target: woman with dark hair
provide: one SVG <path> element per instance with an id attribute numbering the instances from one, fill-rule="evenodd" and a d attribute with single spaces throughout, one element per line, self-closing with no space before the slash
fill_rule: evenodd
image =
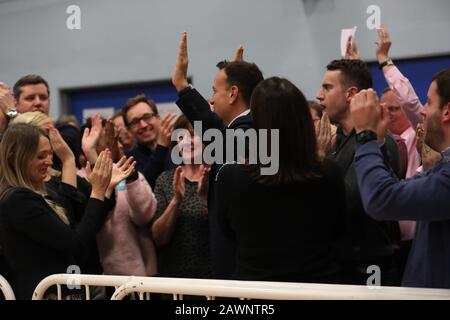
<path id="1" fill-rule="evenodd" d="M 175 133 L 179 132 L 178 141 L 174 144 L 172 154 L 179 153 L 182 164 L 175 169 L 168 170 L 162 173 L 156 181 L 155 192 L 157 203 L 157 210 L 152 227 L 152 235 L 158 250 L 158 268 L 160 276 L 192 278 L 211 278 L 211 271 L 207 203 L 207 185 L 209 169 L 202 164 L 201 158 L 203 147 L 200 137 L 196 136 L 190 122 L 183 114 L 177 120 L 174 125 Z"/>
<path id="2" fill-rule="evenodd" d="M 267 143 L 272 159 L 278 160 L 278 171 L 272 175 L 262 175 L 262 169 L 267 166 L 259 162 L 255 164 L 227 164 L 222 167 L 217 176 L 216 196 L 218 215 L 224 230 L 236 243 L 236 267 L 233 278 L 243 280 L 256 280 L 329 283 L 336 281 L 338 269 L 334 261 L 333 245 L 340 235 L 345 207 L 344 182 L 339 170 L 334 164 L 319 160 L 314 126 L 306 99 L 300 90 L 287 80 L 276 77 L 272 77 L 261 82 L 254 90 L 251 101 L 251 112 L 256 130 L 264 129 L 268 130 L 268 140 L 273 129 L 279 130 L 278 149 L 271 143 Z"/>

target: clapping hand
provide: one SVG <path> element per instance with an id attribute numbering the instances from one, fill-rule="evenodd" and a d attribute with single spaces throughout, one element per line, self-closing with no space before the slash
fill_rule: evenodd
<path id="1" fill-rule="evenodd" d="M 93 170 L 91 170 L 89 161 L 87 162 L 86 171 L 88 181 L 91 183 L 92 187 L 91 197 L 101 200 L 104 200 L 105 195 L 108 187 L 111 181 L 112 171 L 112 165 L 111 152 L 107 149 L 102 151 L 98 157 Z"/>
<path id="2" fill-rule="evenodd" d="M 124 156 L 115 164 L 113 164 L 112 169 L 112 174 L 110 183 L 108 189 L 112 191 L 121 181 L 129 177 L 135 168 L 136 162 L 133 157 L 126 158 L 126 156 Z"/>
<path id="3" fill-rule="evenodd" d="M 172 113 L 168 113 L 163 117 L 161 121 L 160 128 L 157 139 L 157 144 L 158 144 L 165 147 L 170 147 L 171 141 L 171 137 L 174 125 L 177 118 L 177 115 Z"/>
<path id="4" fill-rule="evenodd" d="M 183 170 L 181 166 L 178 166 L 175 171 L 174 176 L 173 182 L 174 200 L 179 203 L 180 203 L 184 200 L 185 194 L 185 186 L 184 175 Z"/>
<path id="5" fill-rule="evenodd" d="M 332 146 L 332 131 L 330 121 L 328 116 L 326 112 L 324 112 L 320 120 L 315 123 L 315 130 L 317 139 L 319 159 L 323 160 L 328 152 Z"/>
<path id="6" fill-rule="evenodd" d="M 96 147 L 99 141 L 102 130 L 102 120 L 99 115 L 91 116 L 91 128 L 86 128 L 83 133 L 82 142 L 82 148 L 83 152 L 87 158 L 91 163 L 95 163 L 97 159 L 97 154 Z"/>
<path id="7" fill-rule="evenodd" d="M 207 205 L 208 193 L 208 183 L 210 171 L 211 170 L 210 166 L 207 166 L 202 164 L 201 167 L 202 172 L 201 173 L 201 177 L 198 183 L 197 193 L 200 199 L 203 204 Z"/>

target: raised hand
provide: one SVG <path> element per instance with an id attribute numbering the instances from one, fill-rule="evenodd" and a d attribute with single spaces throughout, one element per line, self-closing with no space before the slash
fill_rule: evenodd
<path id="1" fill-rule="evenodd" d="M 355 128 L 358 133 L 364 130 L 371 130 L 378 133 L 379 125 L 381 120 L 381 116 L 380 106 L 378 102 L 377 95 L 373 89 L 369 89 L 365 90 L 362 90 L 355 95 L 352 99 L 350 103 L 350 109 Z"/>
<path id="2" fill-rule="evenodd" d="M 62 170 L 61 181 L 76 188 L 77 188 L 77 177 L 76 173 L 77 171 L 75 157 L 71 149 L 63 139 L 58 130 L 54 128 L 52 124 L 48 126 L 49 138 L 50 143 L 54 152 L 62 162 Z"/>
<path id="3" fill-rule="evenodd" d="M 113 124 L 112 120 L 108 120 L 105 125 L 105 129 L 104 127 L 105 133 L 105 144 L 107 148 L 112 149 L 113 146 L 117 143 L 118 139 L 118 132 L 119 131 L 115 130 L 114 122 Z"/>
<path id="4" fill-rule="evenodd" d="M 422 123 L 418 123 L 416 129 L 416 148 L 419 154 L 419 156 L 422 152 L 424 137 L 425 133 L 424 128 L 424 124 Z"/>
<path id="5" fill-rule="evenodd" d="M 201 177 L 198 183 L 197 193 L 201 201 L 204 205 L 207 205 L 208 193 L 208 185 L 210 170 L 211 170 L 210 166 L 204 165 L 202 163 L 201 167 L 202 173 L 201 172 Z"/>
<path id="6" fill-rule="evenodd" d="M 96 199 L 103 200 L 105 196 L 106 191 L 109 185 L 111 180 L 112 170 L 112 164 L 111 153 L 107 148 L 101 152 L 96 161 L 94 169 L 92 171 L 87 170 L 88 175 L 88 179 L 92 186 L 91 197 Z"/>
<path id="7" fill-rule="evenodd" d="M 171 136 L 173 129 L 175 123 L 177 118 L 177 115 L 173 113 L 167 113 L 162 119 L 160 124 L 160 128 L 157 139 L 157 144 L 158 144 L 165 147 L 170 147 L 171 141 Z"/>
<path id="8" fill-rule="evenodd" d="M 244 52 L 244 48 L 243 45 L 240 45 L 235 52 L 234 56 L 232 61 L 234 62 L 239 61 L 244 61 L 243 56 Z"/>
<path id="9" fill-rule="evenodd" d="M 181 166 L 178 166 L 176 169 L 174 174 L 173 185 L 174 198 L 176 202 L 181 203 L 183 200 L 185 196 L 185 187 L 184 174 Z"/>
<path id="10" fill-rule="evenodd" d="M 347 41 L 346 48 L 345 59 L 355 60 L 359 60 L 360 58 L 360 54 L 355 41 L 352 41 L 354 37 L 350 36 Z"/>
<path id="11" fill-rule="evenodd" d="M 91 117 L 91 128 L 86 128 L 83 133 L 82 142 L 82 149 L 87 158 L 91 163 L 95 163 L 97 158 L 97 154 L 96 147 L 99 141 L 101 135 L 102 129 L 102 120 L 99 115 L 95 115 Z"/>
<path id="12" fill-rule="evenodd" d="M 74 161 L 75 164 L 75 157 L 72 151 L 62 137 L 59 131 L 52 126 L 50 127 L 49 128 L 49 138 L 53 151 L 64 164 L 67 161 Z"/>
<path id="13" fill-rule="evenodd" d="M 332 130 L 330 122 L 328 115 L 324 112 L 320 120 L 315 123 L 315 128 L 317 140 L 318 148 L 319 159 L 323 160 L 328 152 L 332 146 Z"/>
<path id="14" fill-rule="evenodd" d="M 382 63 L 388 60 L 389 58 L 389 50 L 391 46 L 391 40 L 388 32 L 384 26 L 385 25 L 381 25 L 379 30 L 378 28 L 377 30 L 378 34 L 378 42 L 376 42 L 377 47 L 376 50 L 376 55 L 378 62 L 378 63 Z"/>
<path id="15" fill-rule="evenodd" d="M 108 189 L 113 189 L 123 180 L 130 176 L 134 169 L 136 164 L 136 162 L 133 157 L 126 158 L 126 156 L 124 156 L 115 164 L 113 164 L 112 170 L 112 174 L 110 183 Z"/>
<path id="16" fill-rule="evenodd" d="M 15 99 L 9 87 L 6 83 L 2 82 L 0 82 L 0 111 L 4 113 L 5 116 L 9 109 L 15 106 Z"/>
<path id="17" fill-rule="evenodd" d="M 119 146 L 119 138 L 120 130 L 116 129 L 114 124 L 112 120 L 108 120 L 106 123 L 105 128 L 105 144 L 106 148 L 110 149 L 112 154 L 113 160 L 113 161 L 117 161 L 118 160 L 120 156 L 122 156 Z"/>
<path id="18" fill-rule="evenodd" d="M 178 92 L 188 87 L 189 85 L 187 77 L 188 65 L 187 39 L 187 33 L 183 32 L 176 61 L 175 67 L 172 76 L 172 83 Z"/>

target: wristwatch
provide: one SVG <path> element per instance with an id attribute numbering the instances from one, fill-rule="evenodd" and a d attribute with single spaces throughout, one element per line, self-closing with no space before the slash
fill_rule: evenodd
<path id="1" fill-rule="evenodd" d="M 377 140 L 377 133 L 371 130 L 364 130 L 356 134 L 356 142 L 361 143 L 365 143 L 373 140 Z"/>
<path id="2" fill-rule="evenodd" d="M 10 107 L 6 113 L 7 116 L 11 119 L 15 118 L 18 114 L 18 112 L 16 108 L 12 107 L 11 108 Z"/>
<path id="3" fill-rule="evenodd" d="M 379 69 L 382 70 L 383 68 L 383 67 L 391 65 L 394 65 L 393 61 L 389 58 L 389 59 L 379 64 Z"/>

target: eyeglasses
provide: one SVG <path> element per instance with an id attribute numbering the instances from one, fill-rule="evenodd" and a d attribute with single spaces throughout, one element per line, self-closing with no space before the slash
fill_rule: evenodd
<path id="1" fill-rule="evenodd" d="M 148 121 L 155 117 L 157 115 L 154 113 L 145 113 L 145 114 L 138 118 L 134 118 L 131 122 L 130 121 L 128 127 L 130 128 L 134 128 L 142 121 Z"/>

